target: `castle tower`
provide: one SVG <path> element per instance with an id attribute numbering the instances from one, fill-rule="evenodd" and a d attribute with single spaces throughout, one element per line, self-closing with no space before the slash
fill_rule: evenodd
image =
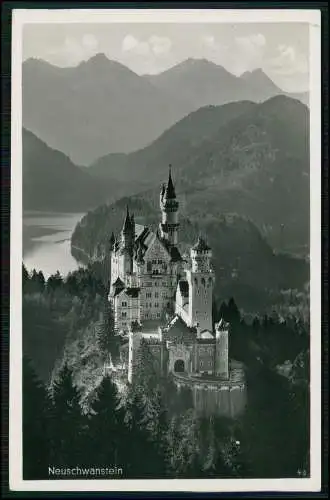
<path id="1" fill-rule="evenodd" d="M 160 207 L 162 214 L 162 220 L 160 224 L 160 233 L 161 237 L 167 240 L 169 244 L 173 246 L 177 245 L 178 241 L 178 230 L 179 226 L 178 219 L 178 210 L 179 204 L 176 198 L 175 188 L 172 180 L 171 171 L 171 165 L 169 168 L 169 175 L 168 179 L 167 186 L 163 185 L 161 189 L 160 196 Z"/>
<path id="2" fill-rule="evenodd" d="M 214 282 L 215 276 L 211 264 L 212 253 L 210 248 L 200 236 L 197 242 L 192 248 L 190 252 L 192 264 L 191 270 L 186 271 L 189 288 L 189 306 L 188 311 L 190 326 L 197 326 L 198 332 L 203 332 L 204 330 L 213 331 L 212 316 L 212 302 Z"/>
<path id="3" fill-rule="evenodd" d="M 128 206 L 126 210 L 126 215 L 123 226 L 121 234 L 122 249 L 121 252 L 122 254 L 120 275 L 124 275 L 127 273 L 131 273 L 133 269 L 133 257 L 135 225 L 134 221 L 134 217 L 131 219 L 128 208 Z"/>

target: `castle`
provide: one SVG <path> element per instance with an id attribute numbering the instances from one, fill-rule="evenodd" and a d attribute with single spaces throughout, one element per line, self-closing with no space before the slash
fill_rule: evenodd
<path id="1" fill-rule="evenodd" d="M 178 213 L 179 206 L 170 170 L 167 183 L 162 186 L 160 194 L 160 208 L 162 216 L 158 229 L 154 231 L 147 227 L 137 226 L 128 208 L 120 237 L 111 239 L 111 278 L 108 298 L 112 305 L 116 330 L 128 336 L 127 374 L 129 383 L 133 380 L 136 367 L 137 353 L 142 341 L 147 342 L 160 372 L 164 374 L 172 373 L 179 388 L 185 386 L 194 387 L 196 398 L 200 397 L 198 388 L 204 392 L 215 391 L 219 392 L 210 411 L 214 412 L 221 407 L 220 413 L 236 413 L 241 410 L 243 398 L 239 398 L 238 409 L 233 408 L 230 399 L 230 391 L 234 388 L 245 394 L 245 385 L 242 369 L 230 365 L 228 353 L 229 324 L 222 320 L 213 326 L 212 313 L 212 303 L 215 274 L 211 263 L 212 251 L 203 238 L 199 237 L 197 242 L 190 250 L 190 263 L 183 259 L 178 248 L 178 232 L 179 228 Z M 220 393 L 228 399 L 219 403 Z"/>

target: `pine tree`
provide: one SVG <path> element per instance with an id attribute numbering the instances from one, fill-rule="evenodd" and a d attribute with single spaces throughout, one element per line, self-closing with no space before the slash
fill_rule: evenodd
<path id="1" fill-rule="evenodd" d="M 54 464 L 62 464 L 68 466 L 80 463 L 82 444 L 84 442 L 86 427 L 86 419 L 82 416 L 80 404 L 80 394 L 74 384 L 72 371 L 65 362 L 61 369 L 56 380 L 52 383 L 51 392 L 52 402 L 51 413 L 52 455 Z"/>
<path id="2" fill-rule="evenodd" d="M 231 323 L 239 323 L 240 319 L 240 313 L 238 308 L 233 297 L 231 297 L 228 302 L 227 313 L 228 317 L 227 321 L 228 321 Z"/>
<path id="3" fill-rule="evenodd" d="M 115 328 L 114 317 L 112 307 L 110 302 L 106 299 L 104 300 L 102 318 L 98 325 L 97 334 L 97 341 L 101 352 L 106 358 L 109 354 L 113 357 L 118 357 L 118 340 L 115 334 Z"/>
<path id="4" fill-rule="evenodd" d="M 47 291 L 49 291 L 51 292 L 56 290 L 60 288 L 63 284 L 63 279 L 58 270 L 55 274 L 50 276 L 47 281 Z"/>
<path id="5" fill-rule="evenodd" d="M 25 480 L 40 479 L 44 479 L 48 477 L 49 451 L 49 442 L 48 411 L 49 403 L 46 390 L 42 383 L 38 379 L 29 359 L 25 356 L 23 359 L 23 399 L 22 403 L 23 413 L 23 477 Z"/>
<path id="6" fill-rule="evenodd" d="M 141 387 L 136 387 L 130 389 L 126 405 L 126 411 L 125 422 L 127 427 L 126 442 L 127 447 L 130 451 L 126 459 L 128 477 L 141 478 L 151 478 L 157 476 L 161 477 L 164 475 L 165 465 L 162 461 L 156 445 L 153 439 L 153 435 L 149 425 L 151 420 L 156 414 L 149 414 L 152 407 L 148 398 Z M 141 460 L 141 450 L 143 450 L 143 460 Z"/>
<path id="7" fill-rule="evenodd" d="M 23 263 L 22 268 L 22 286 L 23 292 L 27 291 L 30 279 L 29 274 L 26 268 Z"/>
<path id="8" fill-rule="evenodd" d="M 159 383 L 159 376 L 155 368 L 155 360 L 153 355 L 146 341 L 142 339 L 140 347 L 137 354 L 137 368 L 136 373 L 134 379 L 134 385 L 137 386 L 142 387 L 146 395 L 147 394 L 151 394 L 156 388 Z"/>
<path id="9" fill-rule="evenodd" d="M 124 409 L 120 406 L 120 399 L 115 385 L 109 377 L 105 377 L 102 381 L 97 391 L 97 399 L 92 403 L 91 408 L 94 415 L 91 417 L 89 425 L 89 437 L 87 449 L 88 456 L 93 457 L 92 463 L 104 466 L 108 464 L 121 465 L 124 463 L 124 453 L 123 444 L 125 440 Z"/>

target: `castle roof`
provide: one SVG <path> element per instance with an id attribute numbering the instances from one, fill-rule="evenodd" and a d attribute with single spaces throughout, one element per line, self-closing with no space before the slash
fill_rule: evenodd
<path id="1" fill-rule="evenodd" d="M 123 288 L 121 289 L 125 288 L 125 284 L 124 283 L 120 278 L 119 276 L 113 284 L 113 287 L 118 288 Z"/>
<path id="2" fill-rule="evenodd" d="M 126 288 L 125 291 L 126 295 L 130 296 L 132 298 L 137 298 L 139 294 L 140 290 L 141 289 L 137 287 L 133 287 L 131 288 Z"/>
<path id="3" fill-rule="evenodd" d="M 168 181 L 165 192 L 165 198 L 170 199 L 175 199 L 176 197 L 176 195 L 174 185 L 172 180 L 171 171 L 171 167 L 170 165 Z"/>
<path id="4" fill-rule="evenodd" d="M 187 325 L 179 315 L 175 315 L 170 322 L 167 327 L 164 328 L 164 339 L 166 340 L 173 341 L 179 343 L 183 343 L 190 344 L 196 340 L 196 329 L 187 326 Z"/>
<path id="5" fill-rule="evenodd" d="M 140 232 L 135 240 L 135 244 L 136 252 L 135 256 L 139 261 L 143 260 L 144 255 L 153 241 L 155 234 L 149 227 L 145 226 Z M 171 245 L 165 239 L 160 237 L 160 236 L 157 230 L 156 236 L 165 249 L 169 255 L 172 262 L 177 262 L 182 261 L 182 258 L 178 248 Z"/>
<path id="6" fill-rule="evenodd" d="M 166 239 L 162 238 L 159 237 L 159 239 L 169 254 L 172 262 L 177 262 L 182 261 L 182 258 L 180 253 L 177 247 L 171 245 Z"/>
<path id="7" fill-rule="evenodd" d="M 211 249 L 206 243 L 204 239 L 200 236 L 199 235 L 198 241 L 193 245 L 192 249 L 196 251 L 207 251 L 211 250 Z"/>
<path id="8" fill-rule="evenodd" d="M 129 232 L 132 228 L 132 221 L 130 217 L 128 206 L 126 208 L 126 214 L 123 227 L 123 233 L 125 233 Z"/>

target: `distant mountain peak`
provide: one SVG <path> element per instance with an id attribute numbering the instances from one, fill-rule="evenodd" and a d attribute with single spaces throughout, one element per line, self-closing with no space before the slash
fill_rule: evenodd
<path id="1" fill-rule="evenodd" d="M 278 93 L 282 91 L 281 90 L 264 71 L 262 68 L 257 68 L 251 71 L 247 71 L 242 74 L 240 78 L 251 84 L 256 87 L 262 87 L 266 88 L 270 91 Z"/>
<path id="2" fill-rule="evenodd" d="M 97 73 L 99 72 L 102 73 L 105 71 L 112 70 L 119 72 L 136 75 L 131 69 L 119 62 L 115 60 L 109 59 L 105 53 L 100 52 L 91 57 L 87 60 L 81 62 L 77 67 L 84 70 L 91 70 L 91 69 Z"/>
<path id="3" fill-rule="evenodd" d="M 110 61 L 106 55 L 105 53 L 101 52 L 99 53 L 98 53 L 93 56 L 86 61 L 83 62 L 96 63 L 101 63 L 108 62 Z"/>

